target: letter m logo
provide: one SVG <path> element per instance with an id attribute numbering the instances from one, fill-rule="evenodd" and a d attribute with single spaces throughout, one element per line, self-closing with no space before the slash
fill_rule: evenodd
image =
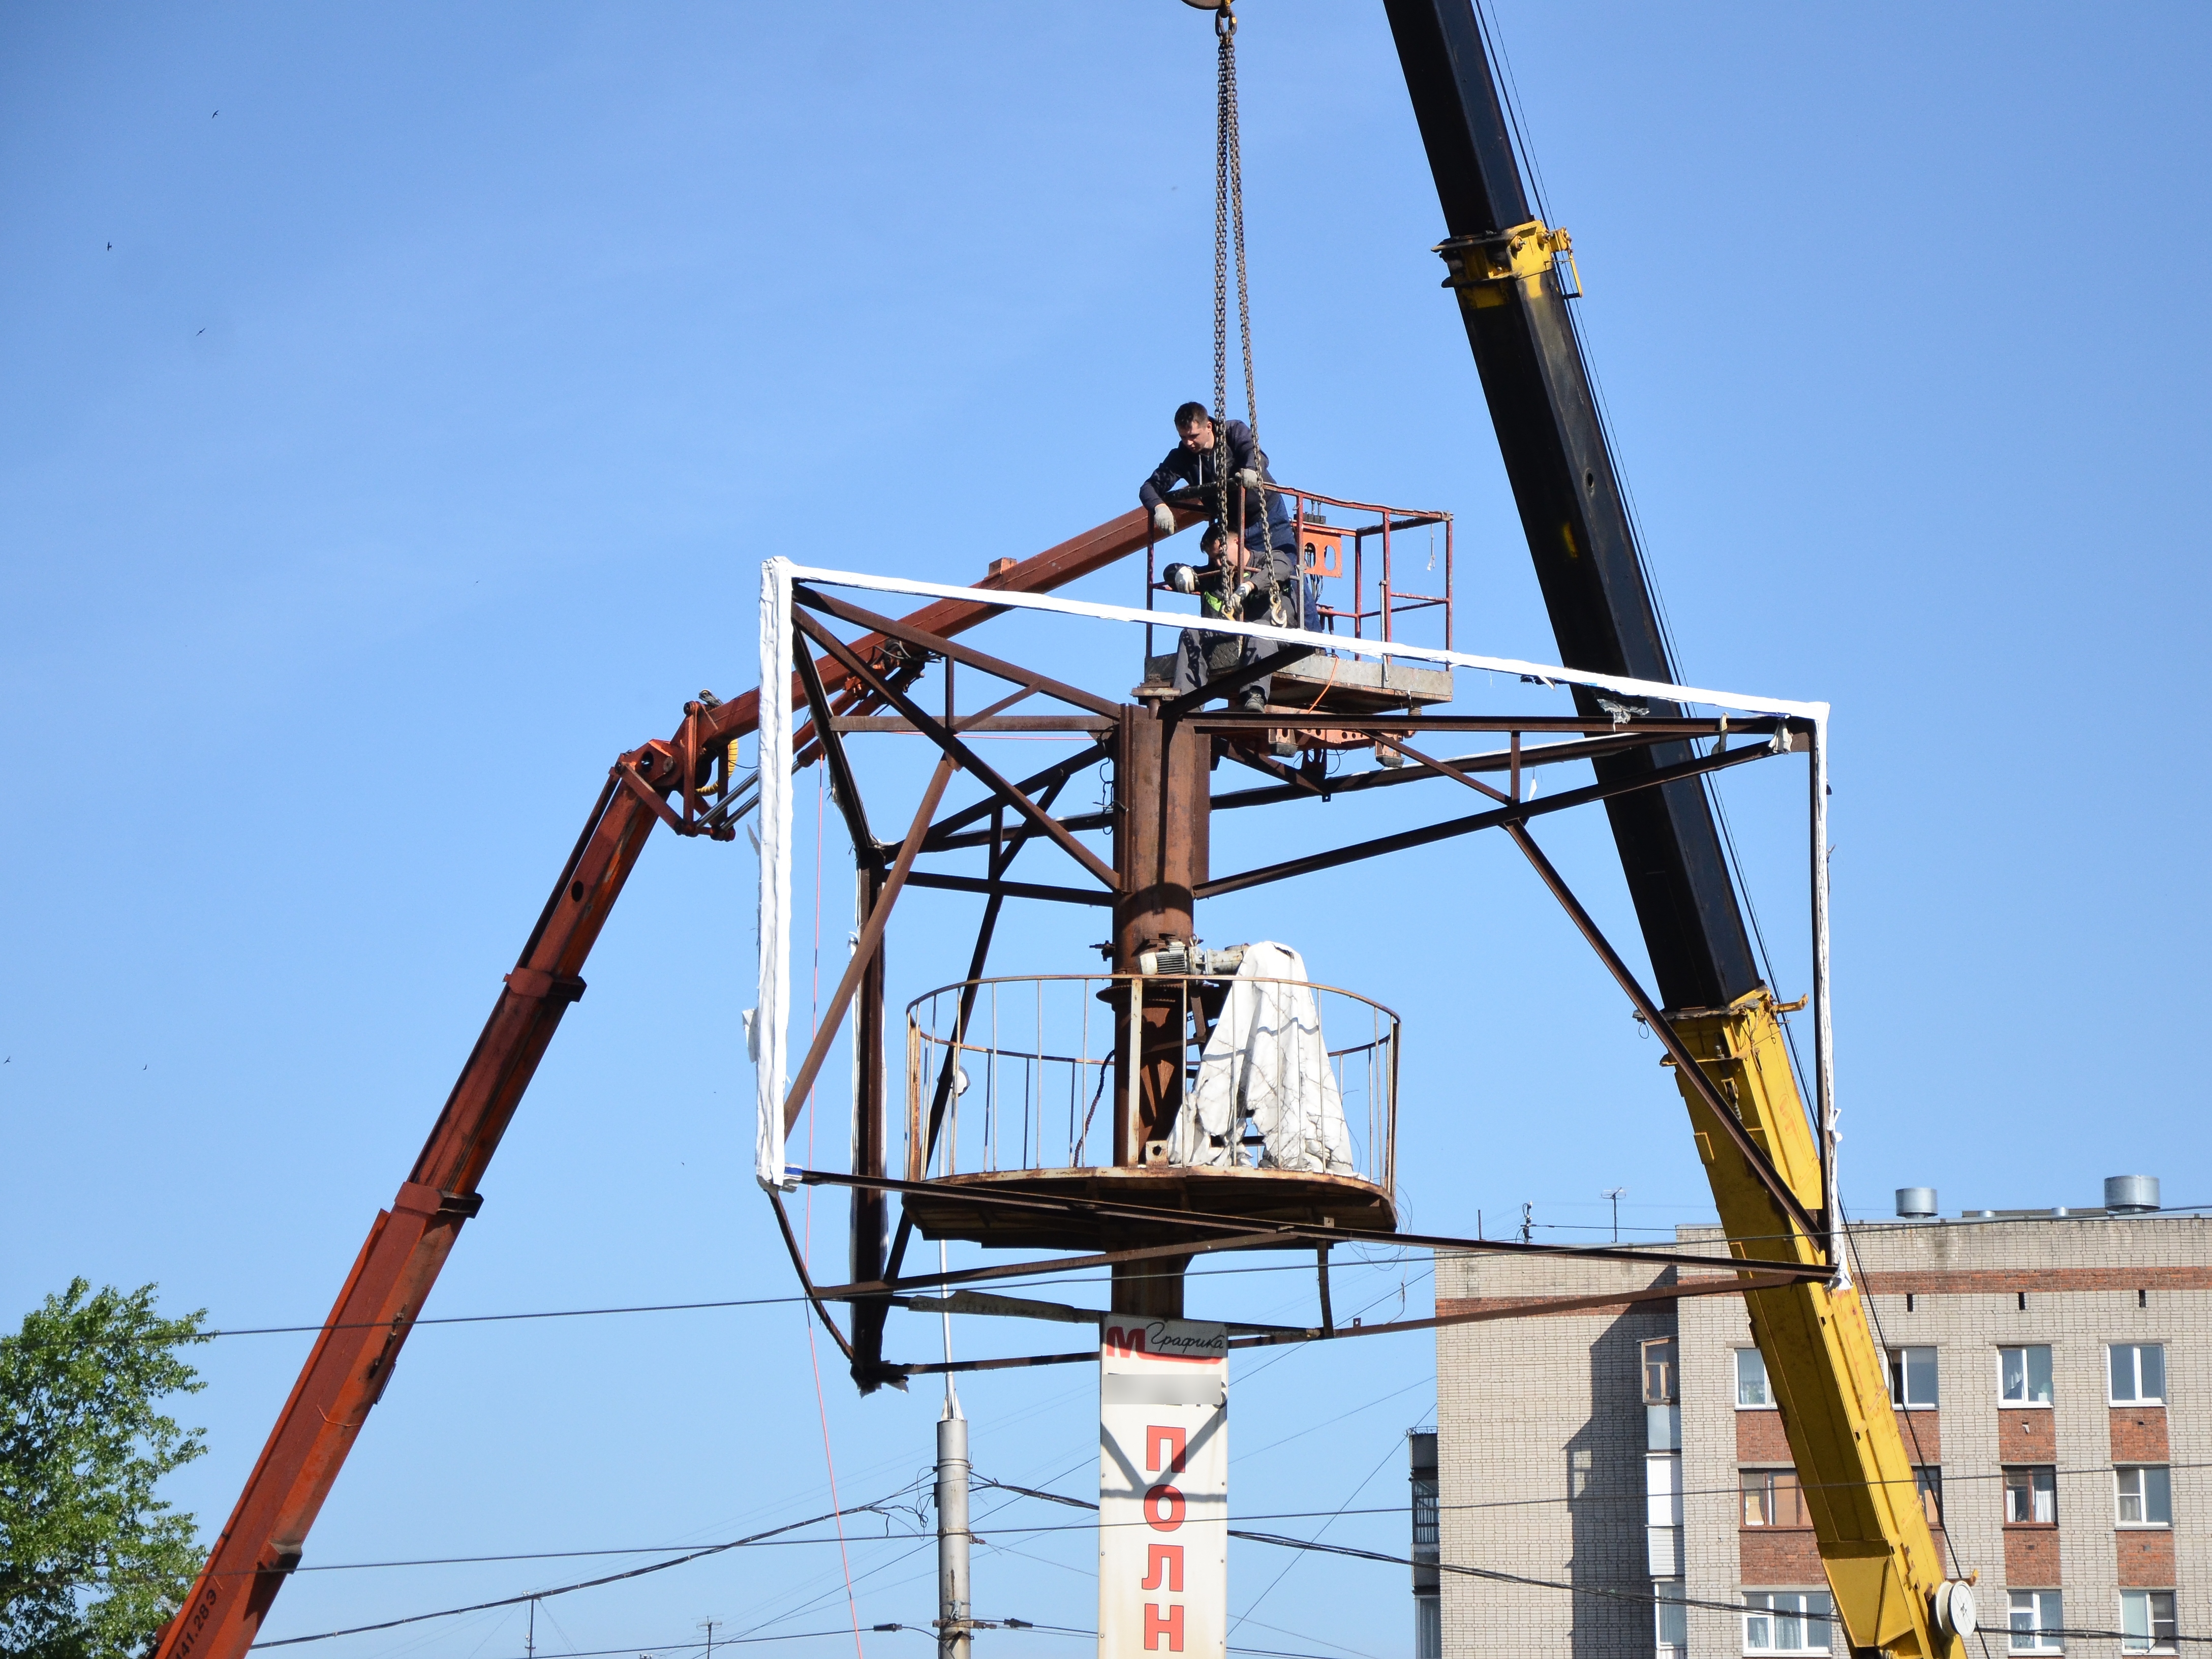
<path id="1" fill-rule="evenodd" d="M 1143 1328 L 1126 1328 L 1109 1323 L 1103 1328 L 1103 1347 L 1107 1353 L 1126 1356 L 1147 1353 L 1146 1333 Z"/>

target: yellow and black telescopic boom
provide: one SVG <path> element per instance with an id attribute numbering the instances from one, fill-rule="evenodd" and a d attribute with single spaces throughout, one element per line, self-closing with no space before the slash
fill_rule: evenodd
<path id="1" fill-rule="evenodd" d="M 1470 0 L 1384 0 L 1449 235 L 1438 247 L 1456 295 L 1564 665 L 1678 684 L 1570 309 L 1571 239 L 1533 211 L 1480 21 Z M 1714 1086 L 1711 1092 L 1677 1077 L 1733 1254 L 1826 1259 L 1834 1230 L 1820 1146 L 1790 1066 L 1771 989 L 1762 981 L 1702 780 L 1689 778 L 1607 799 L 1608 815 L 1667 1020 Z M 1972 1599 L 1951 1586 L 1888 1396 L 1887 1365 L 1840 1261 L 1834 1279 L 1749 1292 L 1746 1298 L 1802 1482 L 1839 1617 L 1852 1647 L 1947 1659 L 1961 1653 Z M 1712 1098 L 1723 1100 L 1820 1231 L 1794 1218 L 1712 1115 Z M 1689 760 L 1686 746 L 1639 750 L 1595 762 L 1601 781 Z M 1596 693 L 1576 690 L 1585 713 L 1600 711 Z M 1673 717 L 1676 705 L 1637 711 Z"/>

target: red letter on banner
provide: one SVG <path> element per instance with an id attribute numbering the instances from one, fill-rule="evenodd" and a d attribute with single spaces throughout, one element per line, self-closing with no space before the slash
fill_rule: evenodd
<path id="1" fill-rule="evenodd" d="M 1184 1497 L 1174 1486 L 1155 1485 L 1146 1492 L 1143 1503 L 1145 1516 L 1148 1525 L 1156 1530 L 1169 1531 L 1177 1529 L 1182 1523 L 1186 1507 Z"/>
<path id="2" fill-rule="evenodd" d="M 1184 1473 L 1187 1443 L 1187 1431 L 1180 1427 L 1148 1425 L 1146 1431 L 1146 1469 L 1152 1471 L 1162 1470 L 1162 1449 L 1164 1442 L 1170 1457 L 1164 1473 Z"/>
<path id="3" fill-rule="evenodd" d="M 1152 1544 L 1147 1546 L 1147 1571 L 1139 1588 L 1148 1590 L 1164 1589 L 1171 1593 L 1181 1594 L 1183 1588 L 1183 1548 L 1180 1546 Z"/>
<path id="4" fill-rule="evenodd" d="M 1158 1638 L 1164 1635 L 1167 1638 L 1169 1652 L 1183 1652 L 1183 1607 L 1180 1605 L 1170 1607 L 1164 1614 L 1156 1604 L 1146 1604 L 1144 1650 L 1153 1651 L 1158 1650 Z"/>

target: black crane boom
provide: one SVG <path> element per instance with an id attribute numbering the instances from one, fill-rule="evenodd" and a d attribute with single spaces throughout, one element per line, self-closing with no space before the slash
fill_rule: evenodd
<path id="1" fill-rule="evenodd" d="M 1565 293 L 1550 257 L 1529 240 L 1551 229 L 1534 222 L 1472 0 L 1384 0 L 1451 240 L 1443 245 L 1495 429 L 1564 665 L 1677 684 Z M 1612 799 L 1606 805 L 1662 1003 L 1669 1008 L 1721 1007 L 1761 983 L 1703 783 L 1691 779 Z M 1610 781 L 1690 759 L 1687 745 L 1670 745 L 1596 761 L 1599 779 Z M 1539 253 L 1512 270 L 1516 243 Z M 1577 690 L 1583 712 L 1597 712 L 1597 696 Z M 1655 717 L 1680 712 L 1666 703 L 1649 708 Z"/>

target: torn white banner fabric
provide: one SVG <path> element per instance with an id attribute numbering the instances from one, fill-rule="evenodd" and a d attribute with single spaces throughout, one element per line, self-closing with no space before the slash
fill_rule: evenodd
<path id="1" fill-rule="evenodd" d="M 777 557 L 763 563 L 758 731 L 759 824 L 758 975 L 757 1006 L 751 1028 L 757 1082 L 757 1179 L 765 1189 L 792 1191 L 798 1182 L 786 1173 L 783 1099 L 787 1081 L 789 989 L 788 925 L 792 896 L 791 847 L 793 836 L 791 683 L 793 667 L 789 562 Z"/>
<path id="2" fill-rule="evenodd" d="M 1249 1123 L 1260 1138 L 1259 1168 L 1350 1176 L 1357 1173 L 1339 1085 L 1330 1065 L 1315 994 L 1298 951 L 1266 940 L 1246 945 L 1242 963 L 1201 1058 L 1194 1089 L 1177 1117 L 1169 1147 L 1171 1164 L 1221 1167 L 1240 1164 L 1244 1126 Z"/>

